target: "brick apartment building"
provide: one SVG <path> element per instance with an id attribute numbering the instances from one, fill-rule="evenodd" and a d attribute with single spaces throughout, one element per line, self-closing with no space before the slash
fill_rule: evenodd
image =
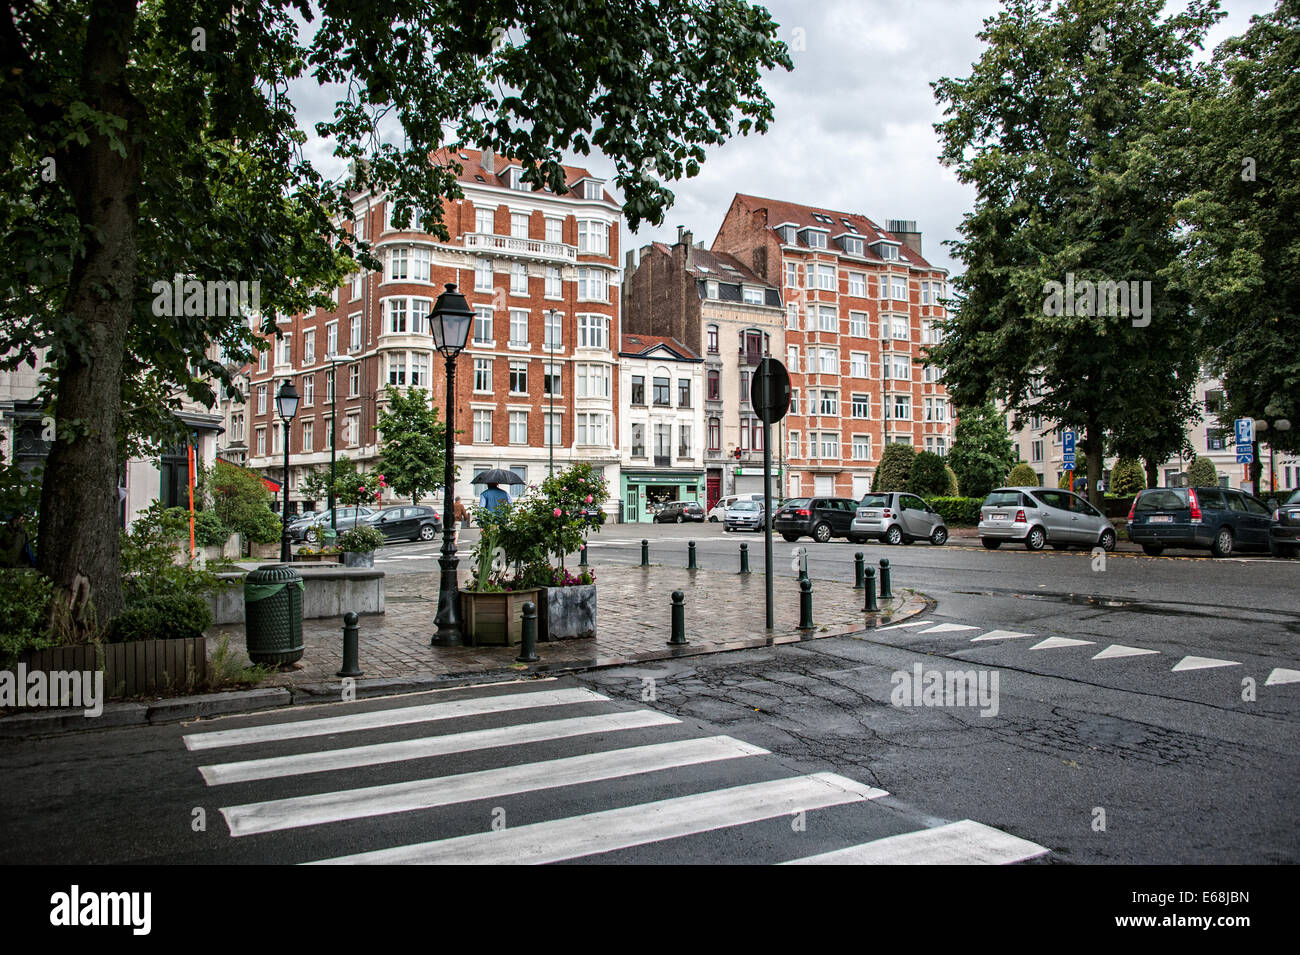
<path id="1" fill-rule="evenodd" d="M 282 321 L 272 350 L 251 370 L 246 428 L 249 465 L 278 480 L 282 472 L 281 423 L 275 414 L 274 396 L 281 380 L 292 375 L 302 400 L 291 429 L 290 510 L 300 510 L 299 481 L 307 471 L 328 464 L 333 424 L 337 420 L 337 451 L 370 470 L 382 449 L 376 424 L 389 388 L 425 388 L 436 408 L 447 408 L 445 360 L 433 347 L 428 315 L 446 283 L 455 283 L 477 314 L 467 347 L 456 366 L 457 495 L 475 499 L 484 488 L 470 485 L 472 474 L 492 466 L 513 470 L 528 483 L 545 477 L 551 452 L 557 469 L 578 459 L 592 462 L 617 487 L 616 417 L 618 386 L 615 357 L 619 346 L 619 206 L 585 169 L 565 166 L 568 194 L 534 190 L 521 180 L 521 165 L 483 151 L 466 150 L 438 155 L 434 161 L 462 166 L 458 178 L 465 197 L 446 204 L 447 243 L 418 230 L 418 209 L 407 229 L 392 226 L 393 203 L 385 197 L 360 194 L 354 199 L 354 230 L 370 242 L 384 270 L 355 274 L 336 294 L 337 307 Z M 337 408 L 330 407 L 335 375 Z"/>
<path id="2" fill-rule="evenodd" d="M 749 403 L 752 370 L 763 356 L 783 354 L 783 310 L 779 289 L 735 257 L 694 245 L 692 233 L 681 227 L 676 244 L 653 243 L 627 255 L 624 280 L 623 333 L 665 337 L 680 342 L 704 356 L 702 434 L 705 474 L 705 493 L 700 499 L 710 510 L 722 495 L 762 491 L 762 426 Z M 780 446 L 773 448 L 774 473 L 780 473 Z"/>
<path id="3" fill-rule="evenodd" d="M 768 282 L 780 287 L 785 305 L 784 360 L 791 373 L 794 400 L 785 427 L 786 496 L 821 494 L 859 497 L 868 489 L 885 442 L 902 442 L 943 455 L 952 446 L 952 410 L 936 369 L 923 368 L 922 347 L 937 340 L 936 322 L 945 318 L 946 270 L 930 264 L 922 255 L 921 237 L 913 221 L 890 220 L 886 229 L 864 216 L 737 193 L 712 244 L 714 253 L 729 253 Z"/>

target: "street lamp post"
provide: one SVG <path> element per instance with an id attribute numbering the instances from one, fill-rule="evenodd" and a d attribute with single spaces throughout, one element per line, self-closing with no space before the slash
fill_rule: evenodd
<path id="1" fill-rule="evenodd" d="M 355 360 L 351 355 L 339 357 L 334 355 L 329 358 L 331 369 L 330 407 L 331 415 L 330 438 L 330 483 L 328 491 L 328 505 L 330 512 L 331 529 L 337 531 L 336 516 L 335 486 L 336 478 L 336 437 L 337 429 L 336 412 L 337 366 L 350 363 Z"/>
<path id="2" fill-rule="evenodd" d="M 454 469 L 455 361 L 460 351 L 465 347 L 474 317 L 463 295 L 456 291 L 456 284 L 448 283 L 434 305 L 430 318 L 430 322 L 435 348 L 445 356 L 447 385 L 446 400 L 443 542 L 439 564 L 441 568 L 438 605 L 435 621 L 438 629 L 431 639 L 431 645 L 452 647 L 465 645 L 461 628 L 457 574 L 458 562 L 454 540 L 454 515 L 453 511 Z"/>
<path id="3" fill-rule="evenodd" d="M 299 397 L 291 379 L 285 379 L 275 398 L 276 409 L 283 422 L 284 444 L 283 492 L 282 505 L 282 534 L 280 562 L 286 564 L 291 562 L 289 527 L 289 462 L 290 424 L 296 413 Z"/>

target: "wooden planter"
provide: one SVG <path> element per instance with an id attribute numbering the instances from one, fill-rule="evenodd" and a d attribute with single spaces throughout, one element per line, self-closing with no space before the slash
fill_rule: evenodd
<path id="1" fill-rule="evenodd" d="M 337 563 L 344 563 L 343 553 L 331 554 L 314 554 L 306 555 L 299 553 L 291 554 L 291 562 L 298 562 Z"/>
<path id="2" fill-rule="evenodd" d="M 106 695 L 111 698 L 131 697 L 186 689 L 207 679 L 206 639 L 201 637 L 50 648 L 31 652 L 24 660 L 28 671 L 86 671 L 103 670 Z"/>
<path id="3" fill-rule="evenodd" d="M 539 606 L 541 590 L 536 589 L 502 593 L 481 593 L 469 591 L 461 591 L 462 622 L 467 644 L 474 646 L 514 646 L 521 643 L 523 604 L 530 601 Z"/>

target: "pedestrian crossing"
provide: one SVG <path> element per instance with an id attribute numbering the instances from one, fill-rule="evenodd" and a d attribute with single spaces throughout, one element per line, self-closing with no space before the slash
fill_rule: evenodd
<path id="1" fill-rule="evenodd" d="M 234 846 L 251 859 L 318 864 L 535 864 L 575 861 L 812 864 L 1005 864 L 1044 856 L 1047 848 L 970 820 L 934 825 L 929 816 L 907 812 L 886 791 L 834 772 L 793 773 L 764 748 L 724 734 L 713 733 L 646 706 L 626 704 L 567 681 L 543 680 L 351 703 L 340 715 L 319 716 L 320 709 L 236 717 L 182 736 L 200 778 L 216 798 Z"/>

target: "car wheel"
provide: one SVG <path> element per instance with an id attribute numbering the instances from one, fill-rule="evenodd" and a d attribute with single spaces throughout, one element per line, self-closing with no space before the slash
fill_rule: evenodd
<path id="1" fill-rule="evenodd" d="M 948 538 L 948 529 L 942 525 L 935 528 L 930 537 L 930 543 L 941 546 L 945 544 Z"/>
<path id="2" fill-rule="evenodd" d="M 421 525 L 419 533 L 419 538 L 424 541 L 430 541 L 434 539 L 437 532 L 435 527 L 431 524 Z"/>
<path id="3" fill-rule="evenodd" d="M 1114 552 L 1117 542 L 1117 536 L 1114 530 L 1106 530 L 1102 532 L 1099 543 L 1104 552 Z"/>
<path id="4" fill-rule="evenodd" d="M 785 541 L 789 543 L 794 543 L 798 541 L 800 535 L 789 533 L 783 533 L 782 536 Z"/>
<path id="5" fill-rule="evenodd" d="M 679 523 L 683 523 L 684 519 L 682 515 L 678 515 L 676 519 L 676 523 L 681 524 Z"/>
<path id="6" fill-rule="evenodd" d="M 708 521 L 714 523 L 718 522 L 718 518 L 714 516 L 708 517 Z"/>
<path id="7" fill-rule="evenodd" d="M 1146 555 L 1155 557 L 1161 555 L 1165 549 L 1163 545 L 1155 544 L 1142 544 L 1142 549 Z"/>
<path id="8" fill-rule="evenodd" d="M 1035 551 L 1041 550 L 1047 542 L 1046 532 L 1040 527 L 1033 527 L 1026 536 L 1025 541 L 1025 545 L 1028 550 Z"/>
<path id="9" fill-rule="evenodd" d="M 981 538 L 981 542 L 985 549 L 994 550 L 999 548 L 1002 542 L 1003 541 Z"/>
<path id="10" fill-rule="evenodd" d="M 1220 558 L 1229 556 L 1232 553 L 1234 541 L 1231 529 L 1227 527 L 1223 527 L 1218 532 L 1211 548 L 1211 553 L 1216 557 Z"/>
<path id="11" fill-rule="evenodd" d="M 310 543 L 314 543 L 317 541 L 319 534 L 318 530 L 314 527 L 308 527 L 304 533 L 304 539 Z"/>
<path id="12" fill-rule="evenodd" d="M 724 525 L 724 532 L 728 533 L 732 531 L 732 527 L 728 525 Z"/>
<path id="13" fill-rule="evenodd" d="M 813 537 L 819 543 L 826 543 L 830 541 L 831 537 L 831 529 L 829 524 L 823 522 L 816 525 L 813 529 Z"/>
<path id="14" fill-rule="evenodd" d="M 885 543 L 892 545 L 898 545 L 902 543 L 903 537 L 901 530 L 896 524 L 889 528 L 885 535 L 884 539 Z"/>

